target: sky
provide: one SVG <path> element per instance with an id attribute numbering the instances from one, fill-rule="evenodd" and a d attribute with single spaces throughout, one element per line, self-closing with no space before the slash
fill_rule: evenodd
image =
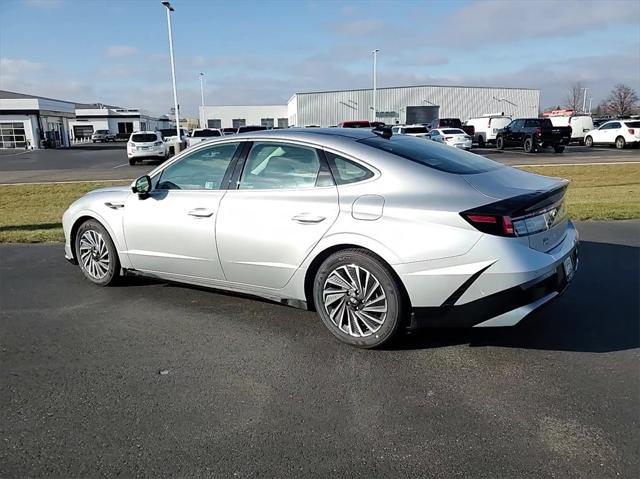
<path id="1" fill-rule="evenodd" d="M 182 116 L 196 116 L 200 100 L 199 72 L 205 73 L 205 104 L 214 105 L 284 104 L 294 92 L 372 87 L 372 49 L 378 48 L 378 87 L 429 84 L 540 88 L 542 108 L 564 103 L 570 83 L 582 80 L 595 106 L 606 97 L 616 83 L 625 83 L 640 93 L 640 0 L 565 0 L 410 1 L 205 0 L 172 0 L 178 95 Z M 63 100 L 143 108 L 158 114 L 168 113 L 173 104 L 166 13 L 159 0 L 0 0 L 0 89 L 45 96 Z"/>

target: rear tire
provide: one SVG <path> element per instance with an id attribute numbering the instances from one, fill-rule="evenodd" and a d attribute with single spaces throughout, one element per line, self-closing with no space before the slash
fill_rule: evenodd
<path id="1" fill-rule="evenodd" d="M 499 150 L 504 150 L 504 141 L 502 137 L 500 136 L 499 135 L 496 139 L 496 149 Z"/>
<path id="2" fill-rule="evenodd" d="M 563 153 L 565 149 L 565 146 L 561 145 L 554 145 L 554 152 L 557 153 Z"/>
<path id="3" fill-rule="evenodd" d="M 625 139 L 621 136 L 620 136 L 616 138 L 615 143 L 615 147 L 618 149 L 623 149 L 626 147 L 626 143 Z"/>
<path id="4" fill-rule="evenodd" d="M 523 148 L 526 153 L 531 153 L 535 152 L 535 150 L 532 138 L 526 138 L 524 141 Z"/>
<path id="5" fill-rule="evenodd" d="M 590 136 L 586 136 L 584 140 L 584 145 L 589 148 L 592 148 L 594 145 L 593 138 Z"/>
<path id="6" fill-rule="evenodd" d="M 130 158 L 128 161 L 130 166 L 134 166 L 136 164 L 137 160 L 134 158 Z"/>
<path id="7" fill-rule="evenodd" d="M 483 136 L 479 134 L 477 142 L 479 148 L 484 148 L 486 144 Z"/>
<path id="8" fill-rule="evenodd" d="M 79 227 L 74 242 L 76 258 L 82 272 L 87 279 L 93 283 L 100 286 L 105 286 L 113 284 L 119 279 L 120 269 L 120 264 L 116 248 L 106 229 L 97 220 L 88 220 Z"/>
<path id="9" fill-rule="evenodd" d="M 321 319 L 332 334 L 345 343 L 362 348 L 373 348 L 378 347 L 389 341 L 400 328 L 403 322 L 405 307 L 402 290 L 390 269 L 366 249 L 345 249 L 330 255 L 322 264 L 316 273 L 313 290 L 314 304 Z"/>

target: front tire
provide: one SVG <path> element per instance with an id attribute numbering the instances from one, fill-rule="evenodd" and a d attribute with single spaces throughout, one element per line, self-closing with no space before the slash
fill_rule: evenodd
<path id="1" fill-rule="evenodd" d="M 479 135 L 477 141 L 479 149 L 480 148 L 484 148 L 486 143 L 485 142 L 484 137 L 481 135 Z"/>
<path id="2" fill-rule="evenodd" d="M 586 136 L 584 140 L 584 145 L 589 148 L 592 148 L 594 145 L 593 138 L 590 136 Z"/>
<path id="3" fill-rule="evenodd" d="M 129 164 L 130 166 L 134 166 L 135 165 L 137 160 L 134 158 L 129 158 Z"/>
<path id="4" fill-rule="evenodd" d="M 316 274 L 313 291 L 315 307 L 320 317 L 332 334 L 345 343 L 362 348 L 373 348 L 378 347 L 389 341 L 399 329 L 403 321 L 405 307 L 401 287 L 388 267 L 365 249 L 346 249 L 332 254 L 322 264 Z"/>
<path id="5" fill-rule="evenodd" d="M 626 143 L 625 139 L 621 136 L 620 136 L 616 138 L 615 143 L 615 147 L 618 149 L 623 149 L 626 147 Z"/>
<path id="6" fill-rule="evenodd" d="M 120 265 L 117 251 L 110 236 L 104 226 L 95 220 L 88 220 L 81 225 L 76 233 L 75 242 L 75 248 L 76 258 L 82 272 L 87 279 L 93 283 L 100 286 L 105 286 L 113 284 L 118 280 L 120 271 Z"/>
<path id="7" fill-rule="evenodd" d="M 561 145 L 554 145 L 554 152 L 557 153 L 563 153 L 565 149 L 565 146 Z"/>
<path id="8" fill-rule="evenodd" d="M 496 138 L 496 149 L 499 150 L 504 150 L 504 139 L 500 136 Z"/>

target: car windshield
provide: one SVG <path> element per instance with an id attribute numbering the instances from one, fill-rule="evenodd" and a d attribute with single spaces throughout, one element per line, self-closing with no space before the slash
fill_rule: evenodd
<path id="1" fill-rule="evenodd" d="M 408 127 L 406 128 L 405 129 L 405 133 L 411 133 L 415 134 L 422 133 L 427 133 L 427 128 L 425 127 Z"/>
<path id="2" fill-rule="evenodd" d="M 155 134 L 147 133 L 139 133 L 141 134 L 136 134 L 132 135 L 131 141 L 133 142 L 137 142 L 144 143 L 154 142 L 157 140 L 157 136 Z"/>
<path id="3" fill-rule="evenodd" d="M 403 135 L 395 135 L 388 139 L 380 137 L 372 137 L 358 140 L 358 142 L 383 151 L 424 165 L 445 172 L 459 174 L 472 174 L 490 171 L 503 167 L 500 163 L 495 162 L 481 156 L 466 152 L 430 141 L 425 141 L 419 138 Z"/>
<path id="4" fill-rule="evenodd" d="M 197 130 L 193 132 L 192 137 L 216 137 L 221 136 L 219 131 L 217 130 L 206 129 L 202 130 Z"/>
<path id="5" fill-rule="evenodd" d="M 97 130 L 96 133 L 101 134 L 109 133 L 108 132 L 108 130 Z"/>
<path id="6" fill-rule="evenodd" d="M 447 129 L 442 131 L 445 134 L 465 134 L 465 132 L 463 130 L 459 129 Z"/>

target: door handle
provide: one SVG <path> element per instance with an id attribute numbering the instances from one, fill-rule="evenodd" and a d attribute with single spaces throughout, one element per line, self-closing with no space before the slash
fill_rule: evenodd
<path id="1" fill-rule="evenodd" d="M 302 224 L 313 224 L 323 222 L 326 218 L 323 216 L 315 215 L 307 213 L 304 213 L 293 216 L 292 220 Z"/>
<path id="2" fill-rule="evenodd" d="M 198 217 L 210 217 L 213 215 L 213 211 L 209 209 L 203 208 L 196 208 L 192 210 L 187 213 L 191 216 Z"/>

